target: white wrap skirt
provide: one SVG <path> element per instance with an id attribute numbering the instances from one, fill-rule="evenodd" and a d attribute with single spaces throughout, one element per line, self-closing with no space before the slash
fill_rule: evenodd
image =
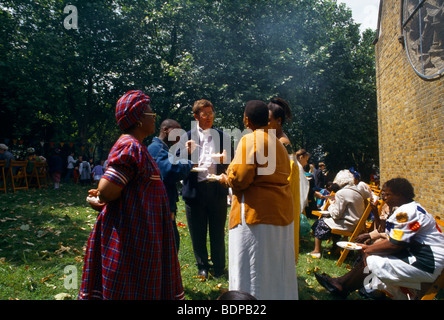
<path id="1" fill-rule="evenodd" d="M 264 224 L 258 224 L 250 225 L 245 222 L 244 206 L 241 202 L 241 211 L 242 222 L 238 225 L 229 231 L 229 290 L 237 290 L 249 293 L 259 300 L 298 300 L 298 291 L 296 267 L 295 262 L 294 239 L 294 231 L 293 222 L 286 226 L 280 226 Z"/>

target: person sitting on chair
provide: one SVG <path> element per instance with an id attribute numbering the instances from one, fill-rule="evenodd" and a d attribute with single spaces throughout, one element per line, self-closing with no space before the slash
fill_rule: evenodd
<path id="1" fill-rule="evenodd" d="M 386 204 L 391 208 L 398 207 L 388 219 L 386 223 L 386 238 L 376 242 L 372 245 L 358 244 L 362 247 L 363 257 L 350 272 L 341 277 L 332 278 L 325 274 L 315 274 L 319 283 L 331 293 L 338 296 L 345 297 L 354 290 L 361 289 L 359 292 L 367 296 L 376 297 L 376 292 L 383 293 L 393 299 L 421 298 L 420 290 L 435 280 L 442 272 L 444 268 L 444 236 L 433 216 L 426 211 L 420 204 L 414 201 L 414 188 L 406 178 L 395 178 L 386 182 L 383 186 L 381 195 Z"/>
<path id="2" fill-rule="evenodd" d="M 332 235 L 331 231 L 334 229 L 352 232 L 358 223 L 365 209 L 365 200 L 370 197 L 370 193 L 357 188 L 357 187 L 354 183 L 354 178 L 349 170 L 342 170 L 336 175 L 334 182 L 338 184 L 341 188 L 335 195 L 334 203 L 328 207 L 328 214 L 315 221 L 312 227 L 315 238 L 315 249 L 309 254 L 314 258 L 321 258 L 322 240 L 328 240 Z M 334 237 L 334 246 L 337 239 Z"/>

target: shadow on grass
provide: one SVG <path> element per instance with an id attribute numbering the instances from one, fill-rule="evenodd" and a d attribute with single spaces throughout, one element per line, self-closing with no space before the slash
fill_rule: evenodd
<path id="1" fill-rule="evenodd" d="M 199 301 L 204 300 L 202 301 L 209 300 L 217 300 L 217 299 L 221 294 L 222 293 L 218 290 L 211 290 L 210 292 L 206 293 L 198 291 L 194 291 L 188 287 L 187 286 L 184 290 L 185 294 L 189 300 L 197 300 Z"/>
<path id="2" fill-rule="evenodd" d="M 87 190 L 78 186 L 68 186 L 64 190 L 40 189 L 31 189 L 27 191 L 18 191 L 12 194 L 8 193 L 0 196 L 0 257 L 7 261 L 16 265 L 25 264 L 31 264 L 38 261 L 45 261 L 49 264 L 61 262 L 54 258 L 66 255 L 83 256 L 83 248 L 88 238 L 91 228 L 87 221 L 93 224 L 97 215 L 92 209 L 88 208 L 85 199 Z"/>

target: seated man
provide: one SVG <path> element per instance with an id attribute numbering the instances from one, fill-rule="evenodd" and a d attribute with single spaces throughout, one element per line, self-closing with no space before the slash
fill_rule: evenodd
<path id="1" fill-rule="evenodd" d="M 349 272 L 340 278 L 332 278 L 325 274 L 316 274 L 317 281 L 334 295 L 345 297 L 351 292 L 364 287 L 364 294 L 374 293 L 381 290 L 389 297 L 393 299 L 420 298 L 419 292 L 422 283 L 431 283 L 440 275 L 444 268 L 444 235 L 437 225 L 435 219 L 421 205 L 414 201 L 414 191 L 412 185 L 405 178 L 396 178 L 388 181 L 383 185 L 381 196 L 390 208 L 398 207 L 388 219 L 386 223 L 386 238 L 369 245 L 361 244 L 363 248 L 363 259 Z"/>
<path id="2" fill-rule="evenodd" d="M 321 254 L 321 245 L 323 240 L 327 240 L 332 236 L 331 231 L 333 229 L 342 230 L 352 232 L 360 219 L 365 210 L 365 200 L 370 197 L 370 193 L 358 188 L 354 183 L 354 179 L 349 170 L 342 170 L 336 175 L 334 182 L 342 188 L 335 193 L 335 202 L 328 207 L 328 214 L 322 217 L 313 224 L 312 228 L 314 232 L 315 240 L 315 249 L 309 254 L 314 258 L 320 258 Z"/>

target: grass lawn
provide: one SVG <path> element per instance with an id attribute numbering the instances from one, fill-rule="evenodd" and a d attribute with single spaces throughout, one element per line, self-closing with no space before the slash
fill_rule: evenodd
<path id="1" fill-rule="evenodd" d="M 76 299 L 80 285 L 83 263 L 84 249 L 90 232 L 95 222 L 97 214 L 86 202 L 87 190 L 91 187 L 71 184 L 65 184 L 58 190 L 48 189 L 31 189 L 27 191 L 20 190 L 15 193 L 0 194 L 0 300 L 41 300 Z M 224 291 L 228 289 L 228 276 L 215 280 L 211 275 L 207 281 L 198 278 L 183 203 L 179 201 L 179 210 L 177 220 L 181 237 L 179 256 L 186 300 L 214 300 Z M 306 255 L 314 246 L 312 236 L 301 239 L 300 253 L 297 268 L 300 300 L 329 300 L 334 299 L 315 281 L 314 272 L 318 270 L 337 276 L 347 273 L 347 264 L 352 262 L 353 253 L 349 257 L 340 269 L 335 264 L 338 256 L 329 255 L 328 244 L 322 259 L 312 259 Z M 362 299 L 357 292 L 349 296 L 347 300 L 357 300 Z"/>

